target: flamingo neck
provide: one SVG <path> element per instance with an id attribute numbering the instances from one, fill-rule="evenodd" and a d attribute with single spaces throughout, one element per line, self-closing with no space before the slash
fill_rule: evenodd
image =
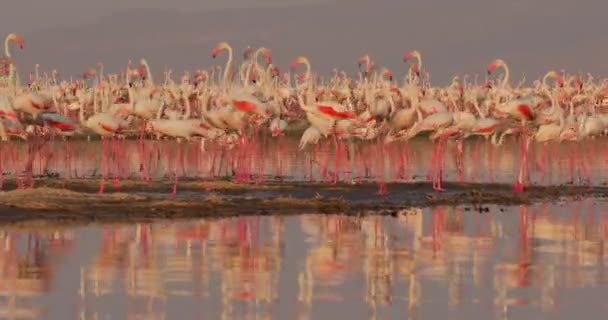
<path id="1" fill-rule="evenodd" d="M 154 83 L 150 69 L 150 68 L 146 60 L 145 61 L 144 59 L 143 64 L 146 70 L 147 79 L 149 83 L 150 86 L 154 86 Z"/>
<path id="2" fill-rule="evenodd" d="M 416 56 L 418 63 L 419 73 L 422 74 L 423 67 L 422 60 L 421 56 L 419 55 Z"/>
<path id="3" fill-rule="evenodd" d="M 14 84 L 15 79 L 15 67 L 13 63 L 9 63 L 9 84 Z M 5 40 L 5 56 L 10 59 L 12 57 L 10 49 L 10 44 L 11 40 L 8 36 Z"/>
<path id="4" fill-rule="evenodd" d="M 86 120 L 84 114 L 84 106 L 83 104 L 79 102 L 80 103 L 79 114 L 79 119 L 80 123 L 84 125 L 86 122 Z"/>
<path id="5" fill-rule="evenodd" d="M 229 73 L 230 71 L 233 58 L 233 52 L 231 47 L 229 46 L 227 46 L 228 55 L 228 59 L 225 65 L 223 77 L 223 83 L 225 87 L 228 85 L 228 81 Z"/>
<path id="6" fill-rule="evenodd" d="M 11 58 L 10 45 L 10 41 L 11 41 L 9 37 L 8 36 L 5 40 L 5 55 L 7 58 Z"/>
<path id="7" fill-rule="evenodd" d="M 188 89 L 184 94 L 184 102 L 185 100 L 186 111 L 182 119 L 186 120 L 190 118 L 191 114 L 191 107 L 189 99 L 190 93 L 190 92 Z"/>
<path id="8" fill-rule="evenodd" d="M 510 76 L 510 72 L 508 67 L 506 63 L 503 63 L 504 75 L 504 77 L 501 86 L 504 89 L 506 89 L 507 86 L 509 81 Z"/>

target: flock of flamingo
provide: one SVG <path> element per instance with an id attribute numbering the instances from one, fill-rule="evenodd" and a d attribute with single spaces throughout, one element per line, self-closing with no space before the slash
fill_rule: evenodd
<path id="1" fill-rule="evenodd" d="M 23 48 L 23 39 L 11 32 L 5 39 L 5 57 L 0 60 L 0 135 L 7 149 L 21 138 L 27 141 L 29 153 L 21 188 L 32 183 L 32 161 L 43 145 L 59 136 L 101 136 L 103 161 L 108 161 L 110 153 L 120 153 L 120 141 L 131 136 L 142 141 L 156 139 L 174 139 L 178 142 L 200 140 L 202 153 L 206 140 L 235 153 L 233 164 L 237 179 L 252 179 L 252 167 L 248 159 L 259 140 L 267 136 L 280 137 L 297 124 L 304 124 L 298 148 L 324 143 L 333 146 L 336 167 L 343 151 L 352 159 L 352 149 L 365 142 L 379 145 L 379 158 L 390 144 L 406 141 L 420 135 L 426 135 L 433 143 L 431 180 L 435 191 L 442 191 L 443 157 L 447 141 L 454 142 L 461 158 L 464 139 L 481 136 L 494 145 L 502 145 L 506 136 L 515 135 L 521 145 L 519 170 L 513 187 L 516 192 L 524 191 L 529 146 L 532 141 L 545 145 L 552 142 L 575 141 L 596 137 L 608 131 L 608 113 L 601 113 L 608 104 L 608 80 L 596 81 L 593 77 L 550 71 L 527 87 L 523 79 L 516 87 L 510 84 L 509 69 L 505 61 L 497 58 L 486 67 L 489 75 L 502 68 L 503 79 L 481 81 L 456 77 L 445 87 L 431 86 L 429 74 L 424 71 L 422 57 L 418 51 L 407 52 L 402 59 L 409 65 L 403 83 L 394 79 L 390 70 L 380 67 L 367 55 L 360 57 L 358 77 L 348 77 L 344 71 L 335 70 L 329 79 L 314 73 L 308 58 L 302 56 L 294 59 L 290 66 L 291 72 L 283 73 L 272 63 L 271 49 L 246 47 L 241 64 L 234 64 L 233 49 L 224 41 L 212 50 L 213 59 L 225 52 L 228 57 L 225 65 L 183 74 L 179 82 L 173 81 L 171 70 L 165 71 L 163 83 L 156 82 L 145 59 L 136 67 L 129 61 L 125 71 L 117 74 L 104 74 L 103 65 L 83 72 L 82 79 L 58 80 L 56 71 L 40 74 L 38 64 L 26 85 L 21 85 L 15 61 L 11 54 L 11 43 Z M 378 176 L 381 195 L 388 191 Z M 335 183 L 340 179 L 335 172 L 331 180 Z"/>

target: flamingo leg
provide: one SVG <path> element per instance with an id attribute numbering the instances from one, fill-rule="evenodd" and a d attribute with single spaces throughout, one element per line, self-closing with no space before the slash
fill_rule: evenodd
<path id="1" fill-rule="evenodd" d="M 523 184 L 526 172 L 528 154 L 530 141 L 525 128 L 523 129 L 521 136 L 522 141 L 521 143 L 522 145 L 521 158 L 518 176 L 513 188 L 515 192 L 519 193 L 524 191 L 524 184 Z"/>
<path id="2" fill-rule="evenodd" d="M 98 191 L 99 195 L 104 193 L 106 174 L 107 164 L 107 141 L 105 135 L 103 138 L 102 136 L 102 140 L 101 171 L 101 175 L 100 186 Z"/>

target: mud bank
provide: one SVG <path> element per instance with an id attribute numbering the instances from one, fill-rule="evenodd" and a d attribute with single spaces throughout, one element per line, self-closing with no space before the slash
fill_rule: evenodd
<path id="1" fill-rule="evenodd" d="M 26 221 L 48 220 L 55 223 L 126 222 L 141 222 L 162 219 L 182 219 L 208 217 L 222 217 L 259 214 L 264 215 L 279 215 L 303 213 L 336 213 L 352 215 L 377 214 L 403 215 L 410 208 L 444 205 L 469 205 L 483 212 L 483 205 L 492 204 L 506 205 L 527 204 L 537 201 L 561 201 L 586 197 L 603 198 L 608 195 L 608 187 L 551 186 L 532 186 L 522 193 L 514 193 L 508 184 L 479 184 L 445 183 L 446 192 L 437 193 L 432 190 L 430 183 L 397 183 L 388 185 L 389 195 L 377 196 L 377 184 L 340 184 L 334 185 L 311 183 L 235 183 L 224 181 L 181 181 L 176 197 L 169 195 L 173 184 L 169 181 L 145 184 L 138 180 L 122 180 L 118 189 L 108 183 L 106 194 L 97 195 L 98 180 L 72 180 L 64 186 L 64 182 L 57 179 L 37 180 L 35 189 L 17 190 L 13 181 L 4 182 L 4 191 L 0 191 L 0 224 L 11 224 Z"/>

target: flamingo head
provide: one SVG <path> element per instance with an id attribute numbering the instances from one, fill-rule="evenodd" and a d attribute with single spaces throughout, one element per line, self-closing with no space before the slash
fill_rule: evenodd
<path id="1" fill-rule="evenodd" d="M 23 39 L 19 36 L 13 33 L 12 33 L 7 36 L 7 40 L 9 40 L 14 42 L 21 48 L 19 49 L 23 49 L 24 43 Z"/>
<path id="2" fill-rule="evenodd" d="M 229 47 L 228 43 L 224 42 L 219 42 L 212 51 L 212 58 L 216 58 L 220 51 L 225 50 L 227 50 Z"/>
<path id="3" fill-rule="evenodd" d="M 261 53 L 264 57 L 266 65 L 270 65 L 272 62 L 272 57 L 270 49 L 263 47 L 259 49 L 258 48 L 260 55 Z"/>
<path id="4" fill-rule="evenodd" d="M 136 77 L 142 77 L 142 78 L 147 76 L 147 70 L 145 66 L 144 65 L 140 65 L 137 69 L 133 71 L 133 76 Z"/>
<path id="5" fill-rule="evenodd" d="M 555 71 L 549 71 L 546 75 L 547 77 L 551 77 L 555 79 L 556 84 L 560 87 L 563 87 L 564 85 L 564 80 L 562 76 L 558 73 Z"/>
<path id="6" fill-rule="evenodd" d="M 308 59 L 306 57 L 302 56 L 299 57 L 293 60 L 290 66 L 292 70 L 295 70 L 299 64 L 303 64 L 308 63 Z"/>
<path id="7" fill-rule="evenodd" d="M 487 73 L 490 74 L 497 68 L 505 65 L 505 62 L 501 59 L 496 59 L 489 64 L 488 63 L 487 69 Z"/>
<path id="8" fill-rule="evenodd" d="M 358 67 L 361 68 L 361 67 L 365 62 L 365 64 L 369 64 L 370 63 L 370 59 L 369 55 L 366 54 L 358 59 Z"/>
<path id="9" fill-rule="evenodd" d="M 279 77 L 280 75 L 280 70 L 277 66 L 273 66 L 272 70 L 271 68 L 272 76 L 275 77 Z"/>
<path id="10" fill-rule="evenodd" d="M 564 76 L 558 75 L 557 76 L 555 79 L 555 80 L 559 87 L 564 87 L 565 85 L 565 81 L 563 77 Z"/>
<path id="11" fill-rule="evenodd" d="M 92 69 L 89 69 L 83 72 L 83 78 L 85 79 L 91 76 L 94 76 L 96 74 L 96 70 L 91 68 Z"/>
<path id="12" fill-rule="evenodd" d="M 243 59 L 250 59 L 248 58 L 252 55 L 253 51 L 253 48 L 249 46 L 247 46 L 247 47 L 243 52 Z"/>
<path id="13" fill-rule="evenodd" d="M 385 68 L 383 70 L 383 75 L 387 77 L 388 77 L 389 81 L 392 81 L 393 80 L 393 76 L 391 71 L 389 69 Z"/>
<path id="14" fill-rule="evenodd" d="M 421 55 L 420 54 L 417 50 L 412 50 L 414 51 L 410 51 L 404 54 L 403 58 L 403 62 L 406 62 L 414 58 L 419 59 L 420 59 Z"/>
<path id="15" fill-rule="evenodd" d="M 415 63 L 410 66 L 410 70 L 415 73 L 418 77 L 420 76 L 420 72 L 418 64 Z"/>

